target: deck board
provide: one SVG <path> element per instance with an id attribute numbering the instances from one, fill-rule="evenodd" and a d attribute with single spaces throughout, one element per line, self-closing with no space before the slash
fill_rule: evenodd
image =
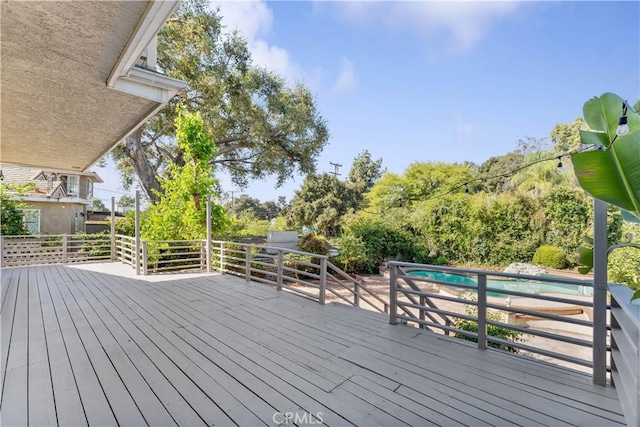
<path id="1" fill-rule="evenodd" d="M 594 386 L 586 375 L 560 367 L 491 350 L 483 351 L 468 343 L 403 325 L 389 325 L 386 315 L 336 304 L 323 306 L 304 298 L 231 276 L 209 275 L 154 283 L 67 266 L 44 266 L 2 269 L 2 392 L 0 407 L 3 425 L 274 425 L 276 413 L 315 414 L 314 422 L 329 425 L 474 425 L 620 425 L 624 423 L 615 389 Z"/>

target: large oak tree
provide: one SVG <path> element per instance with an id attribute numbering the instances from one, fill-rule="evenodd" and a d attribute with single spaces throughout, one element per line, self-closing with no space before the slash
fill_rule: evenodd
<path id="1" fill-rule="evenodd" d="M 115 149 L 113 155 L 123 176 L 125 186 L 131 184 L 136 176 L 152 202 L 157 202 L 162 192 L 159 179 L 167 173 L 169 164 L 184 165 L 184 153 L 175 143 L 175 105 L 181 102 L 188 110 L 199 112 L 217 147 L 216 154 L 211 157 L 209 164 L 229 173 L 235 185 L 245 187 L 250 180 L 275 176 L 279 186 L 295 173 L 309 174 L 314 171 L 316 158 L 328 140 L 329 135 L 326 123 L 318 111 L 314 98 L 308 88 L 301 84 L 290 86 L 283 78 L 253 63 L 245 40 L 237 32 L 225 33 L 218 10 L 210 10 L 205 1 L 184 1 L 158 35 L 158 65 L 167 75 L 186 81 L 189 86 L 170 101 L 169 105 Z"/>

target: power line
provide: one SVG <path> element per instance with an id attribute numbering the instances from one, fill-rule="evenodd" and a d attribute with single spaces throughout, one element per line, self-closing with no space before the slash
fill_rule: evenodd
<path id="1" fill-rule="evenodd" d="M 343 166 L 342 164 L 334 163 L 330 161 L 330 165 L 334 166 L 334 172 L 328 172 L 336 177 L 342 174 L 338 173 L 339 169 L 339 168 Z"/>

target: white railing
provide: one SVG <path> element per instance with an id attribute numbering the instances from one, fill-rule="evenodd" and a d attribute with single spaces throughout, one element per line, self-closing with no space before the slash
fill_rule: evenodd
<path id="1" fill-rule="evenodd" d="M 118 260 L 135 268 L 135 238 L 123 235 L 115 235 L 114 238 L 115 243 L 114 245 L 115 253 L 113 257 L 114 260 Z"/>
<path id="2" fill-rule="evenodd" d="M 201 270 L 206 268 L 206 263 L 205 240 L 143 240 L 141 243 L 141 262 L 143 275 L 195 269 Z"/>
<path id="3" fill-rule="evenodd" d="M 517 353 L 536 354 L 540 357 L 560 360 L 572 366 L 577 365 L 588 368 L 596 375 L 596 370 L 608 368 L 593 365 L 593 298 L 562 294 L 563 288 L 555 292 L 547 290 L 544 294 L 531 293 L 521 288 L 517 290 L 499 287 L 497 280 L 518 280 L 527 288 L 527 280 L 533 286 L 543 283 L 572 288 L 588 294 L 593 285 L 591 281 L 542 276 L 532 276 L 408 263 L 390 262 L 391 275 L 390 286 L 390 323 L 395 324 L 401 322 L 411 324 L 440 333 L 477 342 L 478 348 L 495 347 Z M 452 276 L 439 276 L 431 274 L 427 277 L 415 273 L 421 271 L 445 273 Z M 458 280 L 454 276 L 465 278 Z"/>
<path id="4" fill-rule="evenodd" d="M 103 234 L 96 234 L 88 235 L 82 234 L 74 235 L 63 234 L 59 235 L 0 236 L 0 245 L 2 254 L 0 258 L 2 267 L 11 267 L 31 265 L 79 263 L 107 261 L 111 260 L 111 236 Z"/>

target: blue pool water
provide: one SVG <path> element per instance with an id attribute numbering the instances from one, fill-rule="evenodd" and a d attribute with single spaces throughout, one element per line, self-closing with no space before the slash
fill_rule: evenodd
<path id="1" fill-rule="evenodd" d="M 487 287 L 495 289 L 501 289 L 535 294 L 540 293 L 559 293 L 571 295 L 592 295 L 592 289 L 587 287 L 556 283 L 513 279 L 506 279 L 502 280 L 489 278 L 487 281 Z M 408 272 L 412 275 L 420 276 L 450 283 L 452 288 L 456 288 L 456 284 L 471 286 L 477 287 L 476 277 L 459 274 L 421 270 Z M 488 292 L 489 296 L 505 297 L 509 295 L 496 292 Z M 467 288 L 457 288 L 463 291 Z"/>

